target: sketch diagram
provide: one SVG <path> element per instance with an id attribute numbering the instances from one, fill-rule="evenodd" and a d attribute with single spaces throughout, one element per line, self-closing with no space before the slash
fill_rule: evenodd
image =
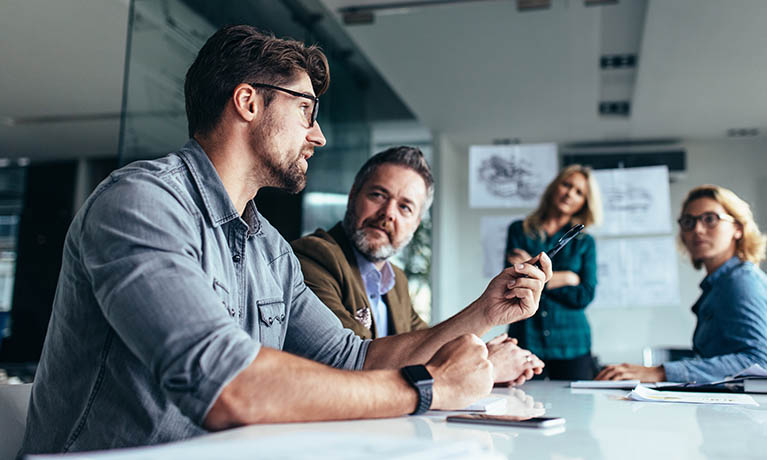
<path id="1" fill-rule="evenodd" d="M 673 236 L 651 237 L 597 239 L 597 274 L 599 282 L 596 289 L 596 296 L 590 308 L 642 307 L 679 305 L 679 288 L 675 246 Z M 646 270 L 647 266 L 656 267 L 652 270 Z"/>
<path id="2" fill-rule="evenodd" d="M 604 191 L 604 207 L 612 211 L 639 212 L 643 212 L 650 208 L 653 203 L 653 198 L 650 192 L 641 188 L 633 186 L 625 186 L 617 185 Z"/>
<path id="3" fill-rule="evenodd" d="M 602 193 L 604 214 L 603 225 L 592 230 L 595 235 L 607 235 L 612 236 L 652 234 L 664 234 L 672 231 L 668 171 L 665 166 L 651 166 L 653 167 L 625 168 L 593 171 Z"/>
<path id="4" fill-rule="evenodd" d="M 493 155 L 489 158 L 484 160 L 481 165 L 479 171 L 479 176 L 480 180 L 492 194 L 506 198 L 517 196 L 525 200 L 529 200 L 535 198 L 540 192 L 540 182 L 537 181 L 531 165 L 522 159 L 516 164 L 514 159 L 508 159 Z"/>
<path id="5" fill-rule="evenodd" d="M 535 207 L 546 185 L 555 177 L 557 170 L 557 155 L 556 144 L 519 144 L 521 145 L 472 146 L 469 151 L 469 200 L 471 208 L 530 208 Z"/>

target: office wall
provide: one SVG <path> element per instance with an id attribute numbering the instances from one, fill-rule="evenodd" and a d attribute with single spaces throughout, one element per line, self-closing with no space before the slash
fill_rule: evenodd
<path id="1" fill-rule="evenodd" d="M 482 254 L 479 223 L 480 217 L 487 215 L 506 215 L 515 210 L 477 210 L 468 208 L 468 146 L 449 141 L 444 135 L 436 135 L 435 142 L 436 197 L 434 207 L 434 266 L 433 283 L 435 287 L 434 304 L 434 322 L 447 318 L 480 295 L 489 280 L 482 273 Z M 669 260 L 678 263 L 681 304 L 650 308 L 587 309 L 593 332 L 593 351 L 604 362 L 625 361 L 640 362 L 643 346 L 674 346 L 689 347 L 695 323 L 690 307 L 700 293 L 698 285 L 704 275 L 704 271 L 695 271 L 681 254 L 671 254 Z M 761 228 L 767 228 L 767 157 L 767 139 L 756 139 L 693 141 L 685 143 L 688 165 L 686 174 L 671 184 L 670 188 L 672 212 L 677 216 L 681 202 L 689 189 L 703 183 L 715 183 L 730 188 L 752 204 Z M 485 339 L 504 330 L 496 327 Z"/>

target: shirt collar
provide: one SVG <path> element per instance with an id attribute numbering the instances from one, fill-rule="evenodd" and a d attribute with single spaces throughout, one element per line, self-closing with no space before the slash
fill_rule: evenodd
<path id="1" fill-rule="evenodd" d="M 714 283 L 719 279 L 724 276 L 728 274 L 738 266 L 740 265 L 741 261 L 737 256 L 733 256 L 713 272 L 705 277 L 700 284 L 700 287 L 705 291 L 709 290 Z"/>
<path id="2" fill-rule="evenodd" d="M 205 211 L 213 227 L 218 227 L 236 218 L 240 217 L 225 188 L 216 170 L 208 156 L 196 140 L 190 138 L 178 153 L 187 166 L 201 197 Z M 250 233 L 257 233 L 261 226 L 254 201 L 250 200 L 247 204 L 243 216 L 250 229 Z"/>
<path id="3" fill-rule="evenodd" d="M 395 282 L 393 269 L 388 259 L 384 264 L 380 272 L 371 261 L 359 252 L 356 248 L 352 247 L 362 279 L 369 294 L 376 293 L 370 291 L 377 291 L 377 295 L 383 295 L 390 291 L 394 286 Z"/>

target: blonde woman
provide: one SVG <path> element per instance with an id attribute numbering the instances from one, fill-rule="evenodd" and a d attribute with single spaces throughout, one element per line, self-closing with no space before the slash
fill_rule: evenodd
<path id="1" fill-rule="evenodd" d="M 554 274 L 542 293 L 537 313 L 526 321 L 510 325 L 509 335 L 518 338 L 521 347 L 527 348 L 546 363 L 542 376 L 565 380 L 592 379 L 594 375 L 593 361 L 590 353 L 591 343 L 590 329 L 584 310 L 593 299 L 597 282 L 597 268 L 595 242 L 590 235 L 583 233 L 562 250 L 552 261 Z M 531 255 L 550 249 L 569 228 L 575 224 L 594 225 L 601 220 L 601 200 L 597 184 L 589 168 L 579 165 L 571 165 L 564 169 L 547 187 L 536 210 L 523 221 L 515 221 L 509 226 L 506 248 L 506 267 L 529 260 Z"/>
<path id="2" fill-rule="evenodd" d="M 689 255 L 695 268 L 705 268 L 707 275 L 700 284 L 703 293 L 691 309 L 698 319 L 693 338 L 693 348 L 696 358 L 670 362 L 653 367 L 626 364 L 607 366 L 596 378 L 604 380 L 638 379 L 642 381 L 709 382 L 722 379 L 754 364 L 767 368 L 767 276 L 757 266 L 765 257 L 766 236 L 759 231 L 749 205 L 730 190 L 714 185 L 704 185 L 691 190 L 683 204 L 679 220 L 681 244 Z"/>

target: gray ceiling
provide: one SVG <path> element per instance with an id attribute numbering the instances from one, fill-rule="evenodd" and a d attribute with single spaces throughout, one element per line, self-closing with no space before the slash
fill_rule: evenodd
<path id="1" fill-rule="evenodd" d="M 106 155 L 116 153 L 119 128 L 119 111 L 121 102 L 128 10 L 128 0 L 71 0 L 67 1 L 25 0 L 3 0 L 0 4 L 0 109 L 0 157 L 13 158 L 18 157 L 51 158 Z"/>
<path id="2" fill-rule="evenodd" d="M 418 8 L 378 16 L 372 25 L 342 26 L 396 92 L 425 126 L 466 143 L 487 142 L 500 138 L 518 138 L 526 142 L 658 138 L 722 138 L 728 128 L 767 128 L 767 93 L 764 82 L 767 71 L 767 0 L 622 0 L 614 6 L 585 7 L 582 0 L 553 0 L 550 9 L 518 13 L 515 1 L 501 0 Z M 0 10 L 0 157 L 50 158 L 115 154 L 117 145 L 129 0 L 2 0 Z M 630 76 L 617 76 L 612 83 L 632 101 L 632 112 L 629 118 L 602 118 L 596 111 L 598 101 L 611 93 L 611 80 L 598 68 L 600 54 L 634 49 L 639 57 L 638 69 Z M 382 2 L 355 0 L 321 0 L 332 12 L 343 6 Z"/>
<path id="3" fill-rule="evenodd" d="M 526 142 L 661 138 L 723 138 L 728 128 L 767 128 L 767 93 L 764 80 L 767 73 L 767 1 L 761 0 L 622 0 L 616 5 L 585 7 L 582 0 L 552 0 L 552 8 L 519 13 L 513 0 L 504 0 L 421 7 L 377 15 L 372 25 L 344 26 L 349 34 L 420 120 L 430 128 L 459 140 L 462 144 L 491 141 L 500 138 L 518 138 Z M 610 79 L 598 66 L 600 55 L 615 52 L 637 52 L 639 65 L 633 76 L 616 76 L 627 89 L 633 106 L 630 117 L 599 117 L 597 110 L 598 101 L 610 93 Z M 321 0 L 334 13 L 338 8 L 382 2 L 360 0 Z"/>

